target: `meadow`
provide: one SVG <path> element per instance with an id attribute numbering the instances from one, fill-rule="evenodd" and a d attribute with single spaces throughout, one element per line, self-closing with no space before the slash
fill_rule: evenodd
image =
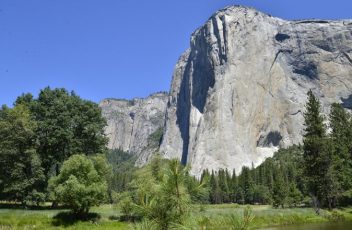
<path id="1" fill-rule="evenodd" d="M 81 221 L 73 220 L 62 214 L 68 212 L 68 210 L 62 209 L 50 209 L 47 205 L 37 210 L 27 210 L 16 208 L 11 208 L 7 207 L 0 209 L 0 230 L 11 229 L 122 229 L 135 229 L 133 223 L 124 222 L 118 221 L 121 214 L 117 207 L 110 205 L 103 205 L 98 207 L 92 208 L 91 212 L 93 213 L 91 219 L 86 221 Z M 258 229 L 266 227 L 277 226 L 293 225 L 305 223 L 313 223 L 333 221 L 338 221 L 328 217 L 336 215 L 340 219 L 342 215 L 346 221 L 352 221 L 352 208 L 335 211 L 333 215 L 327 211 L 323 211 L 322 216 L 317 216 L 312 208 L 298 208 L 276 209 L 266 205 L 251 205 L 253 219 L 249 224 L 248 229 Z M 242 217 L 245 206 L 234 204 L 222 204 L 220 205 L 196 205 L 192 206 L 192 221 L 197 222 L 197 227 L 192 229 L 235 229 L 231 222 L 231 217 Z"/>

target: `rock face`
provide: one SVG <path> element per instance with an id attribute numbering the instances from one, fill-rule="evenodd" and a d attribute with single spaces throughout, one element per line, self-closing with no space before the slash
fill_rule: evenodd
<path id="1" fill-rule="evenodd" d="M 144 99 L 137 98 L 132 100 L 106 99 L 99 103 L 102 110 L 103 115 L 107 120 L 108 124 L 105 131 L 109 139 L 108 148 L 111 149 L 122 149 L 122 150 L 138 156 L 137 165 L 141 165 L 148 161 L 149 157 L 158 149 L 160 143 L 153 143 L 160 140 L 153 140 L 153 134 L 157 136 L 157 133 L 162 133 L 165 119 L 165 113 L 168 97 L 166 93 L 156 93 Z"/>
<path id="2" fill-rule="evenodd" d="M 315 20 L 287 21 L 267 15 L 250 8 L 236 6 L 220 10 L 192 35 L 190 48 L 179 59 L 174 72 L 167 109 L 163 140 L 160 149 L 163 155 L 168 158 L 177 158 L 192 165 L 192 173 L 198 176 L 203 169 L 235 168 L 238 172 L 243 165 L 258 164 L 280 147 L 286 147 L 293 144 L 301 143 L 303 130 L 303 114 L 307 91 L 311 89 L 321 100 L 324 112 L 328 114 L 330 103 L 340 102 L 347 108 L 352 109 L 352 20 L 337 21 Z M 131 141 L 111 143 L 131 149 Z"/>

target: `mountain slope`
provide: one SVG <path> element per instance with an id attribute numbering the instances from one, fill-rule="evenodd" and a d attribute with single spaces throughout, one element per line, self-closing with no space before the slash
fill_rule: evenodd
<path id="1" fill-rule="evenodd" d="M 108 148 L 111 149 L 120 149 L 126 152 L 137 155 L 137 165 L 145 164 L 153 153 L 158 150 L 159 146 L 158 140 L 154 140 L 156 135 L 161 134 L 164 126 L 164 119 L 168 95 L 164 93 L 155 93 L 146 98 L 137 98 L 132 100 L 108 99 L 103 100 L 99 105 L 101 107 L 103 115 L 107 120 L 107 126 L 105 132 L 109 139 Z"/>
<path id="2" fill-rule="evenodd" d="M 312 89 L 322 102 L 324 113 L 328 113 L 329 105 L 334 102 L 340 102 L 347 108 L 352 108 L 352 20 L 336 21 L 315 20 L 287 21 L 267 15 L 250 8 L 234 6 L 219 11 L 191 36 L 191 47 L 180 58 L 175 68 L 166 113 L 165 130 L 160 150 L 166 158 L 177 158 L 192 165 L 192 174 L 199 175 L 204 168 L 214 169 L 225 168 L 240 170 L 243 165 L 259 164 L 280 147 L 284 147 L 302 142 L 304 108 L 307 90 Z"/>

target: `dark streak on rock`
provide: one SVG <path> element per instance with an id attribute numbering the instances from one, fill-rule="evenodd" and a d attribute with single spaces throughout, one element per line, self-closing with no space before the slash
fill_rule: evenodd
<path id="1" fill-rule="evenodd" d="M 270 70 L 271 71 L 273 67 L 273 66 L 275 63 L 277 59 L 280 54 L 286 52 L 286 53 L 290 53 L 293 51 L 291 50 L 282 50 L 280 49 L 276 54 L 276 55 L 271 65 Z"/>
<path id="2" fill-rule="evenodd" d="M 299 110 L 296 112 L 291 114 L 289 114 L 293 116 L 298 114 L 301 113 L 301 110 Z"/>
<path id="3" fill-rule="evenodd" d="M 347 59 L 352 66 L 352 60 L 349 55 L 345 52 L 342 52 L 342 53 Z"/>

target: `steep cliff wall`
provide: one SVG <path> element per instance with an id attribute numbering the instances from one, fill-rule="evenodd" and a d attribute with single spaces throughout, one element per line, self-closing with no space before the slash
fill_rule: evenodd
<path id="1" fill-rule="evenodd" d="M 352 108 L 352 20 L 336 21 L 315 20 L 295 21 L 287 21 L 267 15 L 250 8 L 242 7 L 229 7 L 216 13 L 200 28 L 192 35 L 190 48 L 181 57 L 175 68 L 167 109 L 164 135 L 160 151 L 168 158 L 177 158 L 192 165 L 192 173 L 198 176 L 204 168 L 214 169 L 225 168 L 240 170 L 243 165 L 258 164 L 280 147 L 284 147 L 302 142 L 303 114 L 307 91 L 311 89 L 320 99 L 323 105 L 324 113 L 327 113 L 332 102 L 340 102 L 347 108 Z"/>
<path id="2" fill-rule="evenodd" d="M 139 165 L 146 163 L 152 154 L 158 149 L 159 145 L 152 142 L 159 141 L 157 140 L 152 140 L 153 136 L 150 135 L 162 132 L 164 126 L 164 122 L 167 99 L 167 94 L 163 93 L 156 93 L 144 99 L 137 98 L 132 100 L 106 99 L 101 102 L 100 106 L 102 109 L 103 115 L 107 120 L 108 124 L 105 131 L 109 139 L 108 148 L 111 149 L 121 149 L 132 154 L 136 154 L 138 156 L 137 163 Z"/>

